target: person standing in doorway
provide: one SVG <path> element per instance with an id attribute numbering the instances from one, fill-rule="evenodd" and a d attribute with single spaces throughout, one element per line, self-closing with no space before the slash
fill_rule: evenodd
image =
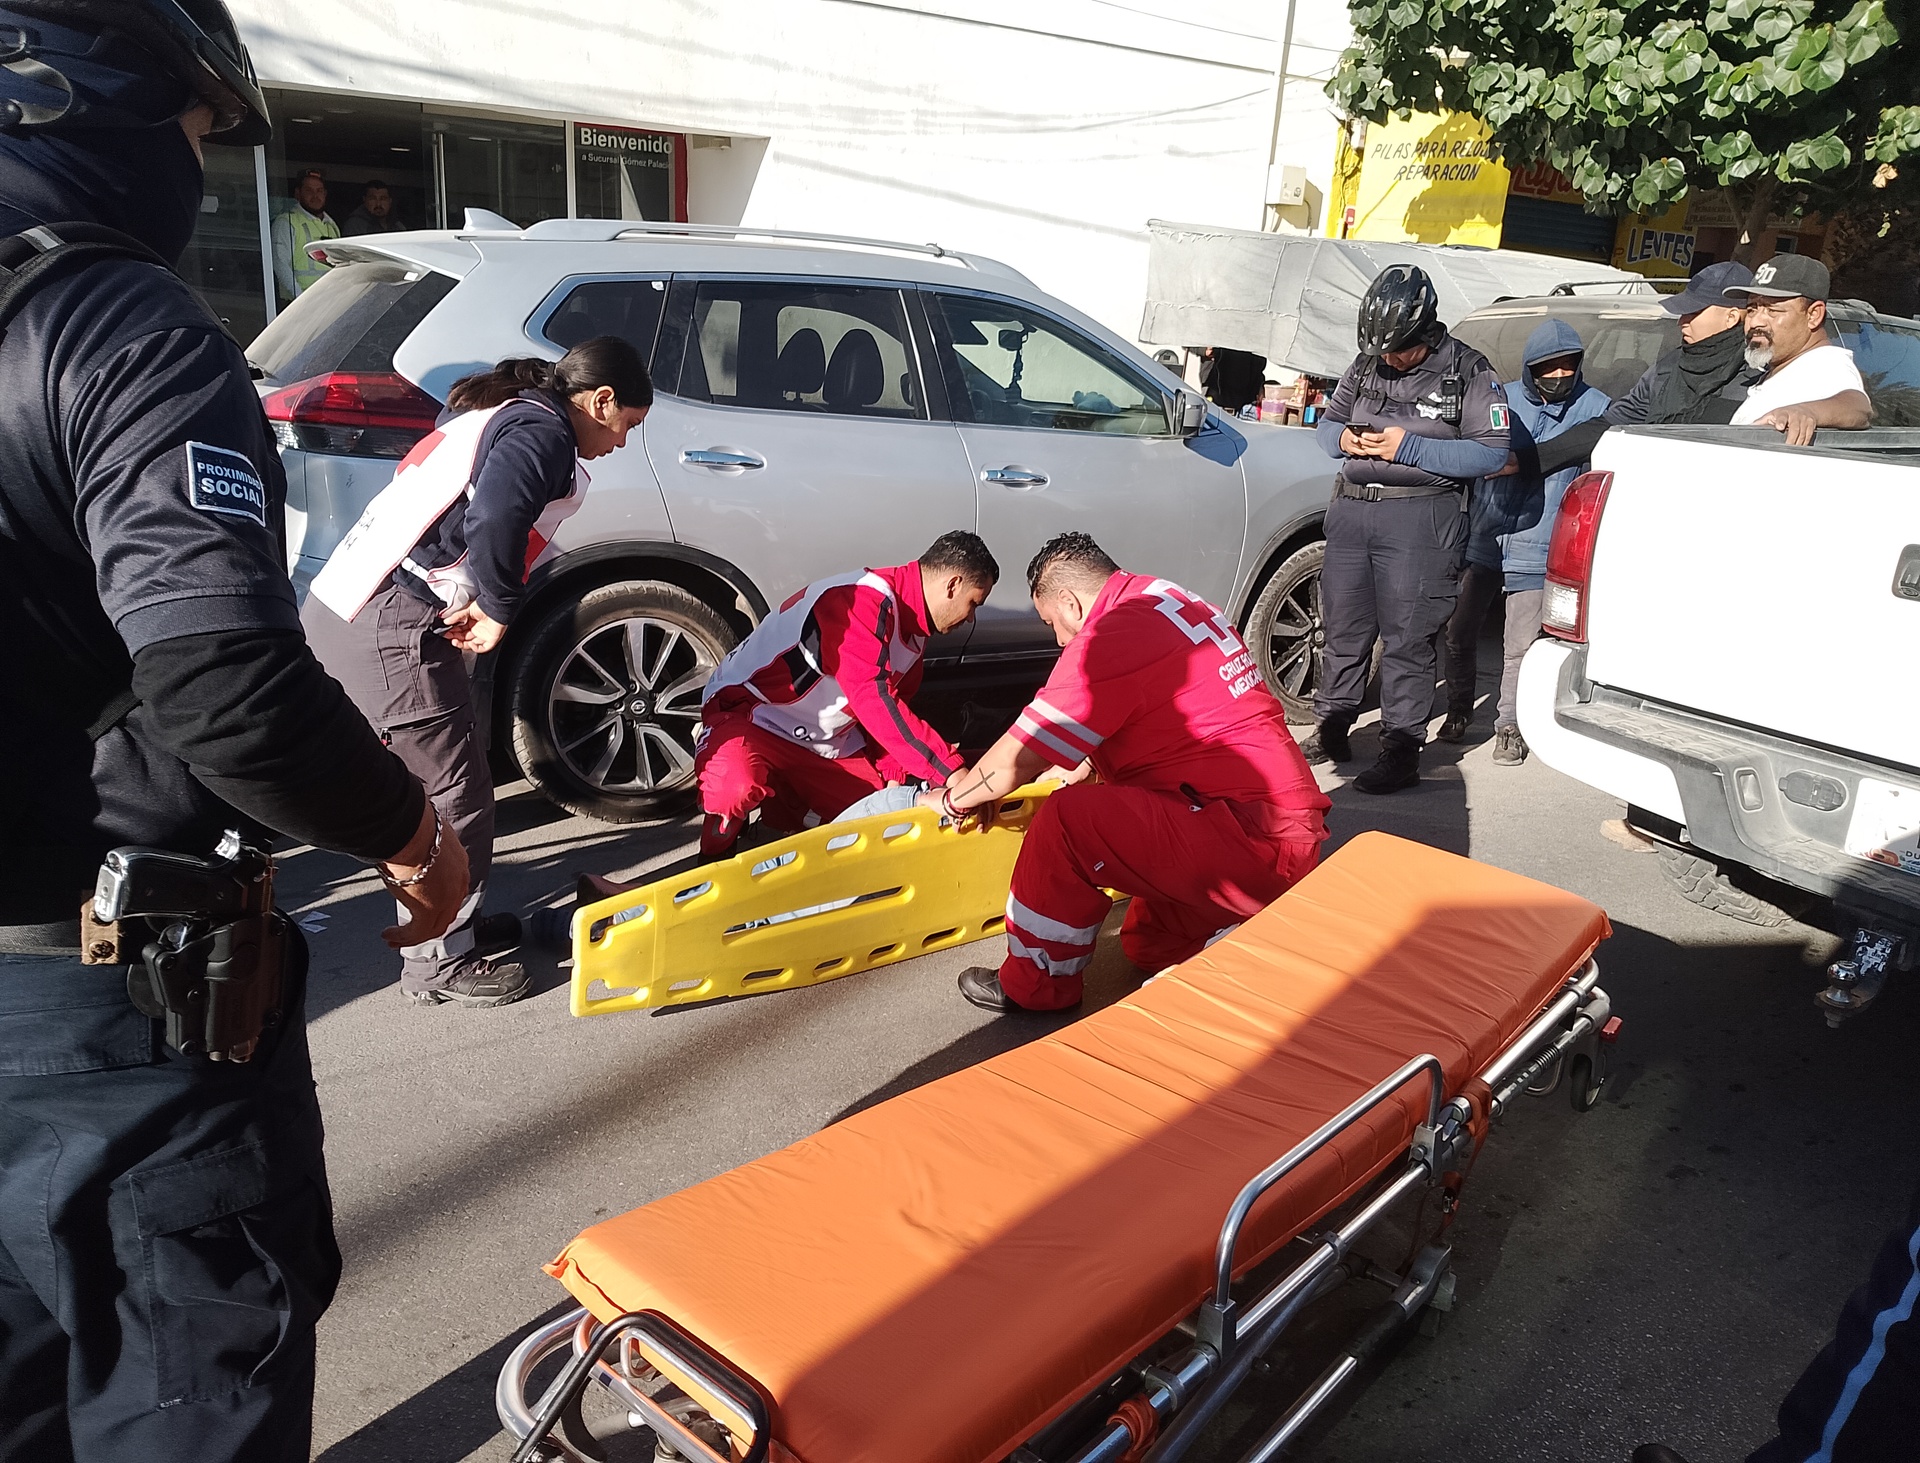
<path id="1" fill-rule="evenodd" d="M 526 581 L 563 521 L 580 506 L 587 480 L 577 464 L 616 451 L 647 414 L 654 396 L 645 364 L 630 343 L 603 335 L 574 346 L 561 360 L 511 359 L 454 383 L 440 427 L 416 446 L 314 580 L 301 617 L 315 653 L 394 752 L 419 778 L 468 853 L 470 889 L 451 928 L 441 937 L 402 948 L 401 989 L 416 1004 L 491 1007 L 516 1001 L 530 990 L 523 965 L 488 958 L 519 941 L 519 921 L 508 915 L 481 922 L 494 836 L 494 794 L 463 655 L 495 651 L 523 605 Z"/>
<path id="2" fill-rule="evenodd" d="M 310 169 L 299 177 L 294 188 L 294 207 L 274 218 L 271 227 L 276 293 L 283 308 L 312 285 L 329 267 L 308 256 L 308 245 L 341 237 L 341 229 L 327 213 L 328 189 L 322 173 Z"/>
<path id="3" fill-rule="evenodd" d="M 360 205 L 347 218 L 343 227 L 344 235 L 350 237 L 386 232 L 406 231 L 408 225 L 393 211 L 393 201 L 389 186 L 383 180 L 375 179 L 364 184 Z"/>

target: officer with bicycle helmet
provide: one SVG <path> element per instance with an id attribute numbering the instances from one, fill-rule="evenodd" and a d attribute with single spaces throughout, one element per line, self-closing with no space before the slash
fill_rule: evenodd
<path id="1" fill-rule="evenodd" d="M 386 934 L 394 947 L 444 931 L 468 888 L 465 856 L 416 782 L 307 651 L 283 559 L 284 479 L 243 355 L 172 268 L 189 242 L 202 200 L 201 142 L 258 145 L 271 124 L 231 18 L 219 0 L 0 0 L 0 620 L 0 1165 L 0 1459 L 198 1462 L 306 1458 L 310 1444 L 315 1324 L 339 1276 L 303 1011 L 305 963 L 299 932 L 273 905 L 269 829 L 376 863 L 409 917 Z"/>
<path id="2" fill-rule="evenodd" d="M 1508 405 L 1500 383 L 1487 359 L 1450 335 L 1437 316 L 1437 296 L 1427 273 L 1412 265 L 1391 265 L 1380 273 L 1361 300 L 1358 324 L 1359 355 L 1338 383 L 1316 428 L 1320 444 L 1340 465 L 1324 525 L 1326 548 L 1320 586 L 1325 640 L 1320 684 L 1315 697 L 1316 732 L 1301 747 L 1310 762 L 1344 762 L 1352 756 L 1349 736 L 1365 692 L 1374 641 L 1381 641 L 1381 750 L 1375 763 L 1353 780 L 1361 792 L 1384 794 L 1415 784 L 1436 684 L 1435 635 L 1452 613 L 1467 530 L 1466 495 L 1474 479 L 1504 467 L 1509 446 Z"/>

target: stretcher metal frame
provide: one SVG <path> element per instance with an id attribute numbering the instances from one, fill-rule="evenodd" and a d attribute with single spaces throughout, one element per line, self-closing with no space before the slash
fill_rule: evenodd
<path id="1" fill-rule="evenodd" d="M 1592 1109 L 1606 1080 L 1607 1054 L 1618 1027 L 1591 957 L 1466 1089 L 1448 1099 L 1440 1059 L 1428 1054 L 1410 1060 L 1246 1183 L 1228 1210 L 1217 1240 L 1214 1285 L 1191 1318 L 1141 1356 L 1161 1350 L 1176 1333 L 1187 1343 L 1156 1364 L 1136 1362 L 1077 1402 L 1008 1455 L 1008 1463 L 1176 1463 L 1305 1307 L 1353 1276 L 1352 1247 L 1398 1201 L 1465 1169 L 1478 1145 L 1475 1128 L 1501 1116 L 1521 1092 L 1544 1097 L 1566 1082 L 1576 1111 Z M 754 1381 L 659 1312 L 633 1312 L 601 1325 L 582 1307 L 530 1333 L 510 1354 L 496 1382 L 496 1411 L 517 1445 L 513 1463 L 603 1463 L 606 1456 L 582 1419 L 581 1399 L 589 1383 L 597 1384 L 628 1410 L 628 1426 L 646 1428 L 692 1463 L 767 1463 L 773 1443 L 768 1401 Z M 1417 1080 L 1427 1085 L 1427 1111 L 1398 1170 L 1389 1165 L 1353 1203 L 1346 1219 L 1308 1240 L 1308 1254 L 1254 1298 L 1235 1298 L 1232 1269 L 1241 1228 L 1262 1196 L 1340 1134 Z M 1432 1243 L 1401 1274 L 1364 1267 L 1395 1288 L 1338 1359 L 1318 1375 L 1240 1462 L 1270 1463 L 1366 1361 L 1428 1305 L 1451 1303 L 1450 1250 Z M 702 1437 L 682 1406 L 657 1394 L 682 1388 L 736 1443 L 731 1449 Z M 564 1352 L 571 1358 L 536 1401 L 527 1400 L 535 1371 Z M 1468 1091 L 1482 1092 L 1479 1114 Z"/>

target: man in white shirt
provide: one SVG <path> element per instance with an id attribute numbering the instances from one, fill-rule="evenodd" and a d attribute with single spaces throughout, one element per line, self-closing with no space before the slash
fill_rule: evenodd
<path id="1" fill-rule="evenodd" d="M 1870 424 L 1873 409 L 1850 351 L 1829 343 L 1825 328 L 1830 279 L 1828 268 L 1809 256 L 1777 255 L 1756 269 L 1751 283 L 1724 289 L 1727 299 L 1744 306 L 1747 365 L 1764 372 L 1732 416 L 1732 425 L 1763 424 L 1780 431 L 1789 445 L 1807 445 L 1818 427 L 1859 428 Z"/>

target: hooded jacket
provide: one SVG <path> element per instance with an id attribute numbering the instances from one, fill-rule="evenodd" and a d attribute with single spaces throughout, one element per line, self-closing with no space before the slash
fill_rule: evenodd
<path id="1" fill-rule="evenodd" d="M 366 858 L 390 857 L 407 843 L 422 814 L 424 794 L 313 659 L 302 636 L 284 560 L 284 476 L 243 356 L 196 295 L 171 271 L 127 257 L 75 264 L 46 278 L 5 324 L 0 340 L 0 761 L 0 926 L 69 924 L 109 848 L 138 843 L 205 855 L 226 827 L 263 825 Z M 172 264 L 187 246 L 198 214 L 202 171 L 178 119 L 193 97 L 135 44 L 12 13 L 0 2 L 0 21 L 31 35 L 87 104 L 86 123 L 0 133 L 0 236 L 67 222 L 100 223 L 130 235 Z M 0 71 L 0 97 L 33 81 Z"/>
<path id="2" fill-rule="evenodd" d="M 1577 370 L 1572 391 L 1560 403 L 1545 402 L 1533 380 L 1532 367 L 1552 358 L 1583 353 L 1583 345 L 1575 329 L 1564 321 L 1546 319 L 1527 338 L 1520 379 L 1505 386 L 1511 410 L 1513 450 L 1522 465 L 1517 473 L 1481 479 L 1475 486 L 1471 505 L 1467 562 L 1504 571 L 1506 591 L 1538 589 L 1544 586 L 1547 553 L 1561 498 L 1582 467 L 1577 462 L 1545 474 L 1528 469 L 1537 456 L 1531 449 L 1599 416 L 1611 405 L 1609 396 L 1586 383 Z"/>

